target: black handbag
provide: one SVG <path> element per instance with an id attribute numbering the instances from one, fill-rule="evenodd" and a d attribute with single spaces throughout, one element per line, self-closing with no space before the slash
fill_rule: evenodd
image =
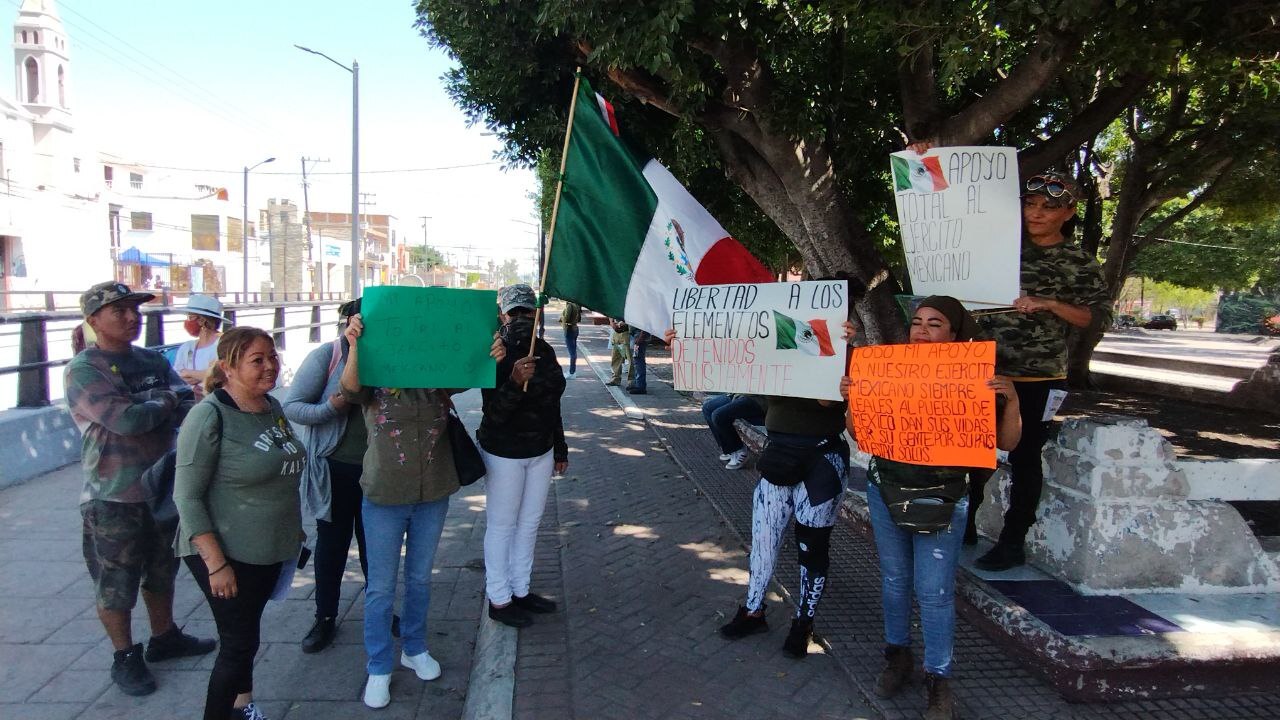
<path id="1" fill-rule="evenodd" d="M 793 486 L 803 481 L 806 477 L 815 460 L 822 456 L 831 443 L 832 439 L 825 439 L 815 446 L 794 445 L 770 440 L 763 449 L 755 465 L 761 476 L 770 483 L 779 486 Z"/>
<path id="2" fill-rule="evenodd" d="M 452 448 L 454 462 L 460 486 L 469 486 L 485 476 L 486 468 L 482 457 L 465 425 L 460 418 L 450 399 L 448 406 L 447 431 Z"/>

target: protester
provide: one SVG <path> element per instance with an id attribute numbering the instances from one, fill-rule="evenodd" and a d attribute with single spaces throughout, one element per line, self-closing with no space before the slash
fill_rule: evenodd
<path id="1" fill-rule="evenodd" d="M 569 362 L 569 369 L 565 375 L 566 380 L 576 376 L 577 347 L 577 340 L 579 332 L 578 326 L 581 321 L 582 311 L 580 304 L 572 302 L 567 302 L 565 308 L 560 317 L 560 323 L 563 329 L 564 339 L 568 354 Z"/>
<path id="2" fill-rule="evenodd" d="M 702 412 L 713 435 L 722 452 L 718 459 L 726 462 L 725 470 L 739 470 L 747 461 L 747 451 L 734 426 L 735 420 L 742 419 L 753 425 L 760 425 L 764 423 L 767 404 L 764 397 L 741 394 L 710 395 L 702 404 Z"/>
<path id="3" fill-rule="evenodd" d="M 628 369 L 627 376 L 627 386 L 630 387 L 634 383 L 635 367 L 631 354 L 630 339 L 630 329 L 625 321 L 610 318 L 610 324 L 612 331 L 610 339 L 611 355 L 611 379 L 605 384 L 611 386 L 620 386 L 622 382 L 622 369 L 625 363 Z"/>
<path id="4" fill-rule="evenodd" d="M 84 558 L 94 584 L 97 613 L 115 650 L 110 674 L 113 681 L 126 694 L 137 696 L 153 693 L 157 682 L 145 663 L 208 653 L 216 647 L 213 641 L 184 634 L 173 622 L 173 590 L 178 565 L 171 548 L 176 526 L 157 522 L 149 507 L 154 498 L 139 478 L 173 447 L 175 430 L 194 403 L 193 393 L 159 353 L 132 346 L 142 330 L 138 304 L 155 299 L 153 294 L 134 292 L 119 282 L 95 284 L 79 298 L 82 312 L 94 336 L 92 342 L 68 363 L 63 380 L 71 416 L 83 435 L 81 459 L 85 480 L 80 500 Z M 150 618 L 152 636 L 144 653 L 141 643 L 134 644 L 130 618 L 140 590 Z"/>
<path id="5" fill-rule="evenodd" d="M 362 574 L 368 578 L 365 537 L 361 513 L 363 496 L 360 485 L 363 460 L 367 447 L 367 434 L 359 406 L 348 402 L 341 393 L 340 380 L 348 353 L 348 341 L 340 335 L 337 339 L 316 348 L 305 359 L 295 377 L 284 405 L 285 416 L 297 426 L 308 461 L 302 473 L 303 512 L 316 520 L 316 540 L 314 553 L 315 591 L 315 622 L 302 641 L 303 653 L 315 653 L 329 646 L 335 637 L 341 586 L 353 534 L 356 540 Z M 350 316 L 359 313 L 361 303 L 359 299 L 344 304 L 338 309 L 344 330 Z"/>
<path id="6" fill-rule="evenodd" d="M 368 678 L 362 700 L 371 708 L 383 708 L 391 701 L 389 688 L 394 659 L 391 625 L 397 573 L 402 549 L 404 553 L 404 599 L 400 626 L 403 643 L 401 665 L 412 669 L 422 681 L 440 677 L 440 664 L 429 654 L 426 642 L 426 623 L 430 594 L 430 572 L 447 513 L 450 495 L 460 488 L 447 427 L 450 389 L 364 387 L 359 379 L 358 340 L 364 329 L 363 318 L 358 312 L 350 317 L 344 335 L 349 345 L 347 361 L 339 380 L 344 399 L 361 407 L 368 438 L 360 482 L 364 496 L 361 510 L 366 540 L 367 566 L 364 631 Z M 490 354 L 501 362 L 507 353 L 496 334 Z"/>
<path id="7" fill-rule="evenodd" d="M 179 432 L 174 495 L 181 523 L 175 549 L 206 596 L 219 632 L 220 647 L 208 680 L 204 720 L 224 720 L 228 717 L 265 720 L 253 701 L 253 661 L 259 648 L 262 614 L 287 562 L 297 561 L 303 536 L 297 483 L 307 459 L 277 401 L 268 394 L 276 383 L 281 365 L 269 332 L 245 326 L 225 332 L 218 343 L 217 359 L 206 380 L 207 397 L 193 409 Z"/>
<path id="8" fill-rule="evenodd" d="M 194 338 L 179 346 L 172 365 L 181 378 L 194 388 L 198 399 L 203 395 L 205 378 L 216 357 L 217 347 L 221 326 L 224 320 L 222 303 L 214 297 L 206 295 L 192 295 L 188 300 L 186 318 L 184 322 L 184 330 Z"/>
<path id="9" fill-rule="evenodd" d="M 518 629 L 533 623 L 530 613 L 554 613 L 557 603 L 530 591 L 533 551 L 553 472 L 561 475 L 568 466 L 568 451 L 562 427 L 560 400 L 566 386 L 553 348 L 540 338 L 535 341 L 533 357 L 529 357 L 536 297 L 529 285 L 519 284 L 504 288 L 499 295 L 502 322 L 501 337 L 507 356 L 498 364 L 496 388 L 483 390 L 483 418 L 477 435 L 486 469 L 486 527 L 484 549 L 489 617 Z"/>
<path id="10" fill-rule="evenodd" d="M 955 708 L 949 683 L 954 635 L 954 581 L 968 505 L 968 468 L 913 465 L 873 456 L 869 470 L 867 502 L 881 569 L 886 666 L 879 677 L 875 690 L 882 699 L 892 697 L 911 679 L 914 663 L 910 643 L 911 603 L 913 591 L 919 606 L 925 649 L 923 667 L 926 674 L 927 700 L 926 720 L 951 720 Z M 973 340 L 979 328 L 960 302 L 951 297 L 933 296 L 922 301 L 911 318 L 910 343 L 961 342 Z M 995 446 L 1008 450 L 1017 444 L 1020 433 L 1019 401 L 1010 378 L 997 376 L 987 383 L 997 394 Z M 845 377 L 841 383 L 841 394 L 847 400 L 852 379 Z M 854 433 L 852 414 L 848 418 L 849 433 Z"/>
<path id="11" fill-rule="evenodd" d="M 1071 177 L 1057 172 L 1046 172 L 1027 179 L 1022 197 L 1023 239 L 1021 254 L 1021 296 L 1011 303 L 1017 312 L 985 314 L 981 322 L 988 335 L 997 341 L 997 372 L 1013 378 L 1022 414 L 1022 437 L 1010 454 L 1011 476 L 1010 503 L 1005 513 L 1003 527 L 995 547 L 975 561 L 975 566 L 986 571 L 1002 571 L 1025 563 L 1024 536 L 1035 521 L 1043 484 L 1041 451 L 1050 434 L 1051 418 L 1044 417 L 1051 391 L 1066 389 L 1067 337 L 1071 328 L 1104 328 L 1110 326 L 1111 302 L 1099 264 L 1094 257 L 1070 241 L 1078 222 L 1076 206 L 1081 190 Z M 970 518 L 981 501 L 981 486 L 971 494 Z"/>
<path id="12" fill-rule="evenodd" d="M 629 373 L 630 381 L 626 389 L 629 394 L 647 394 L 647 378 L 646 357 L 648 344 L 652 337 L 650 333 L 633 327 L 629 338 L 632 363 L 631 373 Z"/>

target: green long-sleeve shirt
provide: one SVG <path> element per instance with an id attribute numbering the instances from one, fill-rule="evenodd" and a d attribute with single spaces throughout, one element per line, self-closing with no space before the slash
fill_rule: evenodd
<path id="1" fill-rule="evenodd" d="M 227 557 L 251 564 L 268 564 L 289 560 L 297 555 L 302 536 L 299 482 L 306 455 L 300 442 L 293 436 L 279 404 L 271 398 L 271 409 L 263 414 L 240 411 L 229 396 L 220 390 L 192 408 L 178 435 L 174 495 L 181 525 L 174 546 L 179 557 L 197 554 L 190 538 L 212 531 Z"/>
<path id="2" fill-rule="evenodd" d="M 446 432 L 448 391 L 432 389 L 364 387 L 360 392 L 342 391 L 347 400 L 361 406 L 368 435 L 368 449 L 364 456 L 361 484 L 365 499 L 380 505 L 406 505 L 439 500 L 457 491 L 460 487 L 453 459 L 452 445 Z"/>

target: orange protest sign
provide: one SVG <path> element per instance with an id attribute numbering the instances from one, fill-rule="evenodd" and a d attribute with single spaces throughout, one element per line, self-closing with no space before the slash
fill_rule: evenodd
<path id="1" fill-rule="evenodd" d="M 874 455 L 910 464 L 996 468 L 996 415 L 994 391 L 985 384 L 994 375 L 995 347 L 994 341 L 959 343 L 925 343 L 858 347 L 851 352 L 847 372 L 852 381 L 849 393 L 849 411 L 859 449 Z"/>

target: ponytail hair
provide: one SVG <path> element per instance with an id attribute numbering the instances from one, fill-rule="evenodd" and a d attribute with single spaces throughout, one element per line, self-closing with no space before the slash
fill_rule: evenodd
<path id="1" fill-rule="evenodd" d="M 224 387 L 228 379 L 223 365 L 235 367 L 249 346 L 257 339 L 264 338 L 274 344 L 271 334 L 259 328 L 241 326 L 230 329 L 221 335 L 217 347 L 217 361 L 212 364 L 206 377 L 204 385 L 206 393 L 211 393 Z"/>

